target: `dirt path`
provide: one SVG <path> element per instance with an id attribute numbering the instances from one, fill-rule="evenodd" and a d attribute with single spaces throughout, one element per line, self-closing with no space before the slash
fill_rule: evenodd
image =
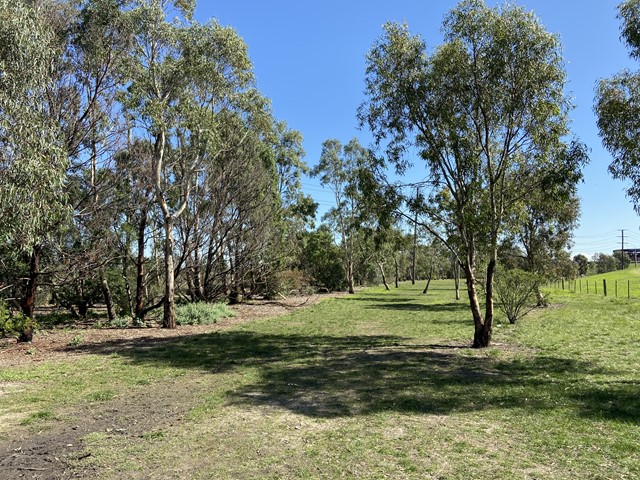
<path id="1" fill-rule="evenodd" d="M 82 467 L 82 461 L 86 458 L 81 438 L 93 432 L 136 437 L 144 433 L 161 429 L 182 422 L 194 400 L 202 395 L 206 388 L 196 376 L 186 376 L 166 382 L 150 385 L 136 390 L 125 398 L 119 398 L 105 402 L 98 411 L 88 406 L 72 409 L 64 413 L 60 422 L 56 422 L 53 428 L 36 434 L 24 427 L 18 427 L 7 441 L 0 440 L 0 479 L 54 479 L 87 478 L 93 476 L 91 471 Z M 310 297 L 298 297 L 274 301 L 255 302 L 234 307 L 238 315 L 209 326 L 191 326 L 170 330 L 157 328 L 135 329 L 90 329 L 56 330 L 37 333 L 32 344 L 3 343 L 0 347 L 0 368 L 34 365 L 45 361 L 63 361 L 86 355 L 91 349 L 72 349 L 74 339 L 81 339 L 82 345 L 87 347 L 111 343 L 121 343 L 123 348 L 141 348 L 177 337 L 226 330 L 257 319 L 276 317 L 298 309 L 313 305 L 330 295 L 315 295 Z M 0 395 L 11 391 L 11 385 L 0 383 Z M 155 399 L 152 411 L 149 406 L 149 398 Z"/>

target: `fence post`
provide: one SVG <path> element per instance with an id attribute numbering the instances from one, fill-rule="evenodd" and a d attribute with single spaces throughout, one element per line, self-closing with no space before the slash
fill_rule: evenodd
<path id="1" fill-rule="evenodd" d="M 580 279 L 579 282 L 579 288 L 581 294 L 582 291 L 582 279 Z"/>
<path id="2" fill-rule="evenodd" d="M 606 279 L 603 279 L 603 285 L 604 297 L 608 296 L 607 295 L 607 286 Z"/>
<path id="3" fill-rule="evenodd" d="M 618 282 L 619 281 L 615 280 L 615 298 L 618 298 Z"/>
<path id="4" fill-rule="evenodd" d="M 628 300 L 630 303 L 630 280 L 628 280 Z"/>
<path id="5" fill-rule="evenodd" d="M 565 288 L 565 281 L 564 276 L 561 281 L 562 283 L 562 289 L 564 292 Z"/>
<path id="6" fill-rule="evenodd" d="M 594 280 L 594 286 L 596 296 L 598 294 L 597 287 L 597 281 Z"/>

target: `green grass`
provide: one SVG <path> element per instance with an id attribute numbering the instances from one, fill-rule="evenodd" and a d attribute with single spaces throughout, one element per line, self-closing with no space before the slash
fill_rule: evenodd
<path id="1" fill-rule="evenodd" d="M 632 301 L 640 301 L 640 267 L 636 268 L 633 264 L 624 270 L 618 270 L 602 274 L 592 275 L 580 278 L 575 281 L 564 281 L 565 290 L 585 294 L 604 296 L 604 289 L 603 280 L 606 280 L 608 297 L 627 299 L 629 295 Z M 561 282 L 558 282 L 553 286 L 561 289 Z"/>
<path id="2" fill-rule="evenodd" d="M 80 469 L 89 467 L 96 478 L 146 478 L 151 471 L 159 478 L 284 479 L 310 478 L 579 479 L 632 478 L 640 477 L 640 383 L 637 378 L 640 365 L 640 303 L 564 291 L 551 291 L 552 308 L 537 311 L 514 326 L 503 320 L 496 325 L 493 347 L 482 350 L 468 349 L 473 331 L 466 302 L 454 300 L 450 282 L 435 282 L 427 295 L 420 295 L 422 286 L 402 285 L 400 290 L 368 289 L 354 296 L 332 299 L 284 317 L 253 322 L 230 331 L 172 339 L 144 349 L 120 349 L 115 344 L 86 348 L 88 354 L 77 360 L 1 370 L 0 381 L 18 382 L 25 388 L 0 396 L 0 412 L 49 412 L 52 416 L 37 421 L 61 423 L 73 410 L 95 405 L 130 419 L 142 413 L 127 411 L 128 398 L 143 399 L 155 421 L 138 431 L 118 435 L 97 429 L 83 438 L 88 457 L 75 465 Z M 182 409 L 178 420 L 165 421 L 168 412 Z"/>

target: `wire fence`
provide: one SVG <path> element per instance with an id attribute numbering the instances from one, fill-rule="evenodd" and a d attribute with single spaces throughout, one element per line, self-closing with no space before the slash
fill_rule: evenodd
<path id="1" fill-rule="evenodd" d="M 633 280 L 629 279 L 623 280 L 599 279 L 562 279 L 553 281 L 547 283 L 547 288 L 575 293 L 597 295 L 615 298 L 625 298 L 630 301 L 633 299 L 640 299 L 640 280 L 637 279 Z"/>

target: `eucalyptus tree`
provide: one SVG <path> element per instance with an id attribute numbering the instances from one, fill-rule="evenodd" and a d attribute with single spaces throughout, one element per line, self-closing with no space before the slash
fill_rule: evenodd
<path id="1" fill-rule="evenodd" d="M 61 141 L 61 126 L 50 117 L 47 103 L 43 100 L 53 84 L 51 71 L 59 56 L 55 30 L 47 23 L 43 9 L 20 2 L 10 2 L 2 0 L 0 4 L 0 72 L 0 227 L 2 242 L 23 253 L 27 260 L 28 268 L 27 280 L 20 304 L 23 314 L 33 319 L 42 247 L 56 224 L 64 220 L 68 212 L 64 192 L 68 155 Z M 20 341 L 31 341 L 33 329 L 28 327 L 20 335 Z"/>
<path id="2" fill-rule="evenodd" d="M 39 280 L 44 274 L 40 265 L 43 251 L 52 247 L 56 236 L 74 216 L 87 215 L 87 203 L 71 204 L 69 176 L 81 177 L 86 166 L 90 164 L 87 184 L 93 185 L 89 190 L 94 194 L 98 155 L 112 126 L 114 99 L 119 83 L 116 72 L 127 53 L 127 38 L 116 25 L 119 20 L 117 3 L 109 0 L 73 1 L 44 0 L 39 2 L 1 2 L 2 18 L 2 69 L 1 82 L 2 148 L 2 202 L 5 239 L 29 255 L 27 279 L 20 304 L 25 315 L 33 318 L 36 292 Z"/>
<path id="3" fill-rule="evenodd" d="M 233 30 L 213 22 L 202 25 L 191 20 L 195 2 L 147 0 L 134 2 L 131 12 L 132 22 L 135 26 L 134 59 L 130 72 L 130 84 L 122 102 L 128 115 L 136 121 L 136 130 L 146 132 L 147 137 L 154 145 L 151 176 L 153 180 L 155 200 L 161 209 L 164 231 L 164 305 L 163 326 L 175 329 L 175 270 L 174 255 L 176 222 L 185 211 L 208 160 L 224 149 L 219 143 L 219 124 L 222 112 L 240 109 L 242 101 L 252 104 L 256 97 L 251 66 L 244 42 Z M 168 16 L 174 13 L 179 14 L 174 20 Z"/>
<path id="4" fill-rule="evenodd" d="M 318 205 L 311 196 L 303 194 L 301 180 L 303 174 L 310 174 L 310 169 L 303 160 L 305 154 L 302 144 L 302 134 L 298 131 L 289 129 L 285 122 L 275 122 L 270 140 L 274 154 L 277 173 L 277 190 L 281 203 L 281 207 L 278 216 L 282 229 L 284 249 L 287 253 L 287 258 L 283 259 L 285 267 L 294 268 L 302 250 L 302 237 L 308 226 L 314 228 L 314 219 Z"/>
<path id="5" fill-rule="evenodd" d="M 443 25 L 445 42 L 433 52 L 428 52 L 422 39 L 410 33 L 406 24 L 386 23 L 382 37 L 374 43 L 367 57 L 366 84 L 367 99 L 358 112 L 361 123 L 369 126 L 377 143 L 385 146 L 389 159 L 402 167 L 408 147 L 412 145 L 418 150 L 428 170 L 441 211 L 446 215 L 455 234 L 459 261 L 465 273 L 467 291 L 475 327 L 473 347 L 487 347 L 491 341 L 494 314 L 493 282 L 497 264 L 499 241 L 508 228 L 507 219 L 519 201 L 527 195 L 522 180 L 535 171 L 553 168 L 557 158 L 547 153 L 556 149 L 568 133 L 567 118 L 570 102 L 564 92 L 565 76 L 558 37 L 547 32 L 534 15 L 510 4 L 490 9 L 480 0 L 465 0 L 448 14 Z M 486 264 L 483 314 L 478 293 L 478 252 L 486 251 Z"/>
<path id="6" fill-rule="evenodd" d="M 319 177 L 321 185 L 326 186 L 331 190 L 334 196 L 335 206 L 325 214 L 325 219 L 330 220 L 338 234 L 340 238 L 340 246 L 342 250 L 348 292 L 353 294 L 357 252 L 359 246 L 358 234 L 363 222 L 364 199 L 358 183 L 360 170 L 367 165 L 368 151 L 354 138 L 345 146 L 338 140 L 334 139 L 326 140 L 323 144 L 320 158 L 318 164 L 312 169 L 312 175 Z"/>
<path id="7" fill-rule="evenodd" d="M 597 85 L 594 111 L 598 117 L 597 124 L 605 148 L 612 154 L 613 160 L 609 167 L 610 174 L 617 179 L 628 180 L 630 183 L 626 190 L 634 205 L 636 212 L 640 213 L 640 144 L 636 135 L 640 127 L 640 119 L 638 115 L 640 108 L 640 72 L 626 69 L 611 78 L 600 80 Z M 621 39 L 628 45 L 630 58 L 640 61 L 640 0 L 627 0 L 618 5 L 618 17 L 621 21 Z"/>
<path id="8" fill-rule="evenodd" d="M 578 275 L 582 276 L 587 275 L 589 268 L 589 259 L 583 254 L 576 254 L 572 260 L 576 264 L 577 268 Z"/>
<path id="9" fill-rule="evenodd" d="M 521 210 L 515 210 L 512 220 L 515 237 L 524 250 L 525 270 L 539 278 L 558 276 L 567 250 L 571 245 L 573 232 L 577 226 L 580 212 L 580 206 L 577 190 L 578 183 L 582 180 L 582 168 L 588 160 L 586 147 L 578 142 L 573 142 L 564 149 L 554 153 L 561 157 L 554 168 L 541 171 L 525 179 L 528 184 L 528 195 L 520 201 Z M 537 283 L 535 290 L 539 306 L 546 306 L 546 301 Z"/>

